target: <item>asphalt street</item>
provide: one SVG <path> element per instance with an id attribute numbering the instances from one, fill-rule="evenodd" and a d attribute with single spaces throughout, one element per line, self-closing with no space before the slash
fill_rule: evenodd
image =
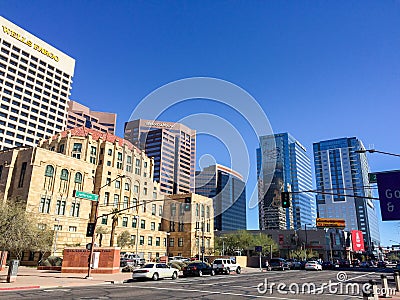
<path id="1" fill-rule="evenodd" d="M 339 271 L 316 271 L 292 270 L 290 271 L 273 271 L 260 273 L 238 274 L 227 275 L 180 278 L 176 280 L 167 279 L 156 281 L 130 281 L 120 284 L 111 284 L 95 286 L 74 288 L 61 288 L 25 291 L 1 292 L 0 299 L 125 299 L 224 299 L 317 299 L 362 299 L 362 286 L 372 279 L 377 281 L 380 288 L 380 272 L 368 272 L 346 271 L 338 275 Z M 393 276 L 386 273 L 389 279 L 390 287 L 394 288 Z"/>

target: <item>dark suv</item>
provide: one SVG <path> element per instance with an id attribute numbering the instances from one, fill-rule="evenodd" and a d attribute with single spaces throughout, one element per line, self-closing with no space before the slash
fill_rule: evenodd
<path id="1" fill-rule="evenodd" d="M 290 267 L 288 263 L 285 259 L 281 258 L 272 258 L 271 260 L 270 258 L 269 265 L 271 270 L 282 270 L 282 271 L 286 270 L 290 270 Z"/>

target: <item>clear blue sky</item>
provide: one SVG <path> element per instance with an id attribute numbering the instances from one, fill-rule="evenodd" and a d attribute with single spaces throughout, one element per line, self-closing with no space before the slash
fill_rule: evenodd
<path id="1" fill-rule="evenodd" d="M 123 123 L 128 120 L 133 109 L 147 94 L 166 83 L 179 79 L 196 76 L 216 77 L 232 82 L 249 92 L 262 106 L 275 132 L 289 132 L 311 151 L 313 142 L 339 137 L 356 136 L 367 146 L 372 145 L 379 150 L 400 153 L 399 115 L 400 109 L 400 1 L 114 1 L 0 1 L 0 14 L 76 59 L 75 74 L 71 98 L 95 110 L 116 112 L 118 116 L 118 135 L 123 136 Z M 229 164 L 226 151 L 217 143 L 206 143 L 207 138 L 198 138 L 198 158 L 204 153 L 211 153 L 219 163 Z M 219 106 L 184 104 L 166 113 L 164 118 L 180 118 L 195 112 L 214 111 Z M 369 156 L 370 166 L 373 171 L 400 169 L 400 159 L 374 154 Z M 386 222 L 380 227 L 383 245 L 391 244 L 390 239 L 400 241 L 399 222 Z M 245 136 L 247 129 L 239 126 L 244 122 L 238 116 L 221 108 L 222 117 L 231 120 Z M 257 211 L 253 209 L 248 212 L 248 228 L 258 228 Z M 255 149 L 251 155 L 252 173 L 248 183 L 255 183 Z"/>

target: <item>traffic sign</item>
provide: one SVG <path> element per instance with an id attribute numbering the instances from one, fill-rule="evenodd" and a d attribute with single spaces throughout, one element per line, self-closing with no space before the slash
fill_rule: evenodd
<path id="1" fill-rule="evenodd" d="M 382 217 L 382 221 L 387 221 L 400 220 L 400 171 L 394 171 L 392 172 L 377 173 L 377 181 L 381 212 Z"/>
<path id="2" fill-rule="evenodd" d="M 85 192 L 81 191 L 74 190 L 73 196 L 77 198 L 80 198 L 89 200 L 94 201 L 98 201 L 98 195 Z"/>
<path id="3" fill-rule="evenodd" d="M 262 246 L 255 246 L 255 252 L 262 252 Z"/>

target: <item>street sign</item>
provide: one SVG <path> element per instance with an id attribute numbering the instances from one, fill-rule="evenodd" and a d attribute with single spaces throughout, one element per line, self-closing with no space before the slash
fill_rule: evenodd
<path id="1" fill-rule="evenodd" d="M 87 199 L 88 200 L 94 201 L 98 201 L 98 195 L 85 192 L 74 190 L 73 196 L 77 198 Z"/>
<path id="2" fill-rule="evenodd" d="M 316 221 L 316 227 L 323 228 L 345 228 L 345 220 L 343 219 L 324 218 L 317 218 Z"/>
<path id="3" fill-rule="evenodd" d="M 369 173 L 368 175 L 369 179 L 369 183 L 377 183 L 377 178 L 375 173 Z"/>
<path id="4" fill-rule="evenodd" d="M 262 246 L 255 246 L 255 252 L 262 252 Z"/>
<path id="5" fill-rule="evenodd" d="M 382 221 L 400 220 L 400 171 L 395 171 L 391 172 L 377 173 L 377 181 L 381 212 L 382 217 Z"/>

